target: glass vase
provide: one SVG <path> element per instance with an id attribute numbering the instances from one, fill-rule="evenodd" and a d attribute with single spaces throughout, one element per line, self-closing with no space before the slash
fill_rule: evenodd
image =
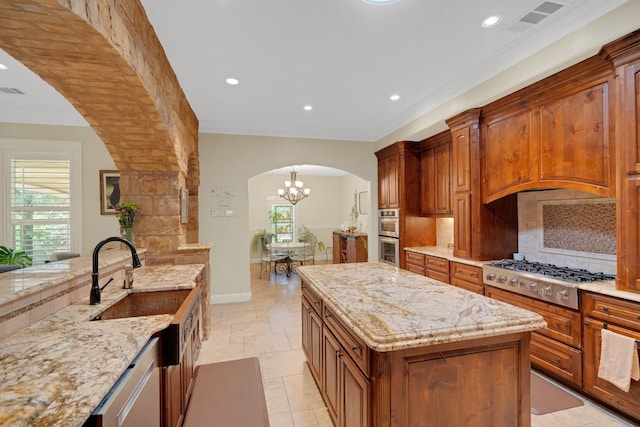
<path id="1" fill-rule="evenodd" d="M 121 237 L 127 240 L 132 243 L 134 243 L 134 236 L 133 227 L 123 227 L 123 231 Z"/>

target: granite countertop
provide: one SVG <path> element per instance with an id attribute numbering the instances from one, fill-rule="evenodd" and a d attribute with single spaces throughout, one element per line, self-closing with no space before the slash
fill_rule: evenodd
<path id="1" fill-rule="evenodd" d="M 382 263 L 352 263 L 305 266 L 298 269 L 305 282 L 321 296 L 327 306 L 333 310 L 371 349 L 381 352 L 536 330 L 545 327 L 546 323 L 539 314 L 470 292 Z"/>
<path id="2" fill-rule="evenodd" d="M 437 246 L 425 246 L 421 247 L 407 247 L 403 249 L 406 251 L 413 252 L 425 255 L 428 255 L 447 259 L 453 261 L 475 266 L 481 267 L 491 261 L 479 261 L 464 259 L 453 256 L 453 249 L 445 247 Z"/>
<path id="3" fill-rule="evenodd" d="M 591 292 L 610 296 L 635 302 L 640 302 L 640 293 L 621 290 L 616 288 L 615 280 L 610 281 L 590 282 L 582 282 L 577 284 L 578 289 Z M 480 267 L 492 261 L 477 261 L 457 258 L 453 256 L 453 250 L 449 248 L 437 246 L 426 246 L 424 247 L 409 247 L 403 248 L 407 251 L 444 258 L 450 260 Z"/>
<path id="4" fill-rule="evenodd" d="M 204 267 L 201 263 L 189 265 L 149 266 L 134 270 L 134 290 L 125 290 L 114 282 L 103 291 L 101 304 L 91 306 L 88 302 L 89 298 L 68 306 L 0 341 L 0 425 L 25 426 L 81 426 L 86 420 L 153 334 L 166 328 L 172 321 L 172 315 L 162 315 L 102 321 L 88 320 L 131 292 L 193 288 L 197 277 Z"/>

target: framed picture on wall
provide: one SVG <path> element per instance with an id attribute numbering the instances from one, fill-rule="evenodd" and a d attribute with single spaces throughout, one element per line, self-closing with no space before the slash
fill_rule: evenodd
<path id="1" fill-rule="evenodd" d="M 368 203 L 369 205 L 368 196 L 368 191 L 363 191 L 358 193 L 358 202 L 359 214 L 368 214 Z"/>
<path id="2" fill-rule="evenodd" d="M 120 174 L 118 170 L 100 170 L 100 207 L 102 215 L 116 214 L 115 207 L 120 200 L 120 186 L 119 188 Z"/>

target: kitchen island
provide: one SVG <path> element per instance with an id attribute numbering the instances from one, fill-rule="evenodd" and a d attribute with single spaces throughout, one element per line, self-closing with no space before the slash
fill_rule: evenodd
<path id="1" fill-rule="evenodd" d="M 494 426 L 498 425 L 525 426 L 530 425 L 530 368 L 529 349 L 530 333 L 547 325 L 538 314 L 503 303 L 382 263 L 356 263 L 299 267 L 302 280 L 302 344 L 311 371 L 335 424 L 339 426 Z"/>

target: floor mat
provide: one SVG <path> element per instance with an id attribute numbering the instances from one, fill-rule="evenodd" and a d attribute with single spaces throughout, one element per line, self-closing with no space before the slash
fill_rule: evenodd
<path id="1" fill-rule="evenodd" d="M 584 405 L 582 401 L 553 384 L 538 376 L 532 373 L 531 376 L 531 414 L 540 415 Z"/>

